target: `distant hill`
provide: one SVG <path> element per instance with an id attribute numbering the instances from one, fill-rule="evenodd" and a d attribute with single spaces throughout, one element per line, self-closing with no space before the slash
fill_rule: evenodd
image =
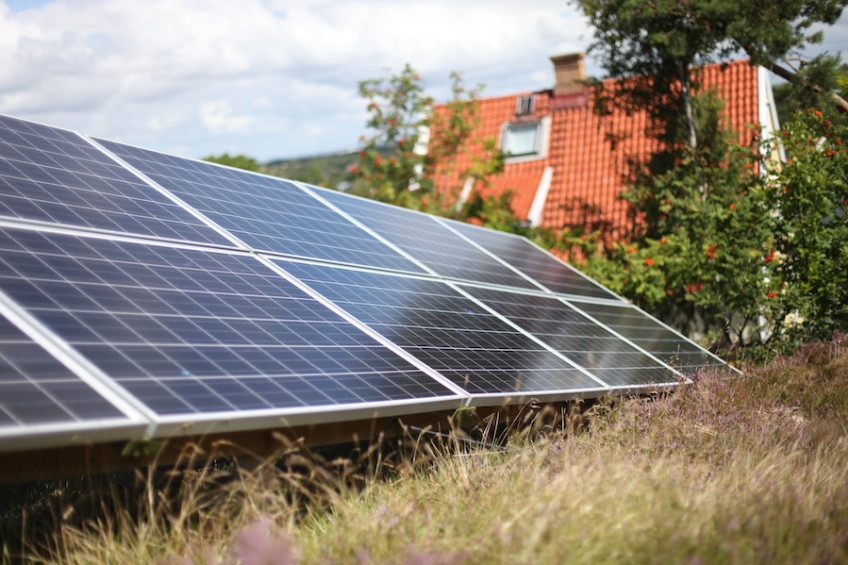
<path id="1" fill-rule="evenodd" d="M 308 183 L 329 188 L 337 188 L 348 180 L 348 168 L 355 163 L 358 157 L 357 151 L 349 151 L 306 157 L 274 160 L 262 165 L 262 172 L 272 175 Z"/>

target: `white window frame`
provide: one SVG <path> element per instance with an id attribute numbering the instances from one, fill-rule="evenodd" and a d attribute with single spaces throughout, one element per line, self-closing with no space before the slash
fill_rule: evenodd
<path id="1" fill-rule="evenodd" d="M 547 158 L 548 145 L 551 119 L 548 115 L 538 120 L 532 121 L 525 121 L 527 120 L 504 123 L 501 129 L 500 149 L 504 151 L 511 127 L 527 127 L 534 124 L 537 127 L 535 148 L 532 152 L 516 155 L 512 155 L 506 154 L 505 164 L 509 164 L 537 160 Z"/>

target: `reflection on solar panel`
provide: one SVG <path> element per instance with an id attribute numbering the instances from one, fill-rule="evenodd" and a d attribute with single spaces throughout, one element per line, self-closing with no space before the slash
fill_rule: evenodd
<path id="1" fill-rule="evenodd" d="M 571 267 L 563 263 L 524 238 L 514 235 L 481 228 L 468 224 L 449 220 L 441 219 L 444 223 L 472 241 L 541 283 L 553 292 L 589 297 L 619 300 L 617 296 L 595 282 L 587 278 Z"/>
<path id="2" fill-rule="evenodd" d="M 414 355 L 469 392 L 484 394 L 519 392 L 540 392 L 604 388 L 602 384 L 583 373 L 443 282 L 306 264 L 286 263 L 279 261 L 280 265 L 367 325 Z"/>
<path id="3" fill-rule="evenodd" d="M 253 257 L 27 231 L 1 230 L 0 241 L 3 265 L 0 288 L 158 415 L 230 412 L 415 399 L 452 395 L 447 389 L 292 285 Z"/>
<path id="4" fill-rule="evenodd" d="M 514 401 L 529 397 L 551 400 L 603 394 L 612 390 L 677 384 L 671 365 L 685 375 L 722 362 L 526 240 L 338 193 L 193 160 L 174 157 L 0 116 L 0 451 L 82 441 L 99 441 L 223 430 L 269 429 L 285 424 L 325 423 Z"/>
<path id="5" fill-rule="evenodd" d="M 207 243 L 226 244 L 225 239 L 186 211 L 74 133 L 0 116 L 0 216 L 78 227 L 101 229 L 133 234 Z"/>
<path id="6" fill-rule="evenodd" d="M 150 178 L 210 218 L 252 248 L 310 258 L 350 263 L 382 268 L 423 272 L 419 267 L 337 214 L 291 183 L 278 179 L 192 160 L 169 156 L 112 142 L 97 140 L 103 145 Z"/>
<path id="7" fill-rule="evenodd" d="M 528 295 L 505 291 L 468 287 L 467 291 L 487 305 L 548 344 L 573 361 L 612 386 L 632 386 L 676 382 L 673 373 L 656 360 L 635 348 L 555 298 Z"/>
<path id="8" fill-rule="evenodd" d="M 676 368 L 685 374 L 691 374 L 700 368 L 724 366 L 724 362 L 668 328 L 638 309 L 628 305 L 619 306 L 603 304 L 575 303 L 576 307 L 669 365 Z"/>
<path id="9" fill-rule="evenodd" d="M 483 252 L 440 224 L 431 216 L 332 191 L 320 190 L 319 195 L 406 252 L 441 276 L 523 288 L 538 288 L 535 284 Z"/>

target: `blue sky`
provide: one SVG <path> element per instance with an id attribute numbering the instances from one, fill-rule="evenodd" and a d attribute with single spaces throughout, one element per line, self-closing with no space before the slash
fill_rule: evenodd
<path id="1" fill-rule="evenodd" d="M 40 7 L 48 3 L 52 0 L 7 0 L 6 3 L 11 10 L 16 12 Z"/>
<path id="2" fill-rule="evenodd" d="M 222 153 L 244 153 L 264 160 L 354 148 L 364 130 L 365 110 L 355 88 L 359 80 L 380 76 L 409 62 L 422 73 L 432 93 L 443 100 L 448 94 L 448 74 L 455 69 L 463 72 L 469 84 L 486 83 L 486 96 L 548 88 L 554 82 L 550 55 L 586 50 L 592 38 L 584 20 L 566 0 L 462 0 L 413 0 L 399 3 L 392 0 L 143 0 L 0 0 L 0 113 L 64 127 L 89 134 L 190 157 Z M 834 51 L 848 44 L 848 18 L 844 17 L 837 26 L 827 31 L 825 48 Z M 589 74 L 600 75 L 602 71 L 589 60 Z"/>

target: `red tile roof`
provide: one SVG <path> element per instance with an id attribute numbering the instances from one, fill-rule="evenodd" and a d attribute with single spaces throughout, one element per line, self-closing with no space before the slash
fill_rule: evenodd
<path id="1" fill-rule="evenodd" d="M 584 92 L 554 97 L 551 91 L 537 93 L 533 120 L 549 115 L 551 123 L 547 156 L 536 160 L 507 164 L 503 173 L 492 178 L 489 187 L 474 187 L 486 196 L 510 190 L 514 192 L 513 209 L 520 218 L 527 218 L 545 167 L 553 167 L 553 175 L 543 214 L 542 225 L 557 229 L 567 224 L 606 225 L 608 235 L 613 238 L 621 237 L 628 223 L 628 204 L 619 197 L 625 187 L 623 176 L 627 171 L 629 159 L 644 159 L 657 148 L 657 142 L 646 135 L 647 115 L 642 112 L 628 115 L 622 109 L 613 109 L 612 114 L 601 118 L 593 112 L 592 98 Z M 740 134 L 740 140 L 750 140 L 752 134 L 745 126 L 758 123 L 758 71 L 745 60 L 704 67 L 703 84 L 705 89 L 716 89 L 725 106 L 725 117 Z M 470 165 L 474 155 L 479 155 L 481 138 L 493 137 L 499 141 L 503 125 L 518 120 L 515 116 L 516 98 L 533 94 L 529 92 L 478 100 L 480 123 L 465 154 L 459 157 L 451 172 L 444 172 L 436 178 L 437 188 L 446 193 L 450 190 L 457 196 L 465 180 L 460 173 Z M 620 141 L 613 145 L 610 134 Z"/>

